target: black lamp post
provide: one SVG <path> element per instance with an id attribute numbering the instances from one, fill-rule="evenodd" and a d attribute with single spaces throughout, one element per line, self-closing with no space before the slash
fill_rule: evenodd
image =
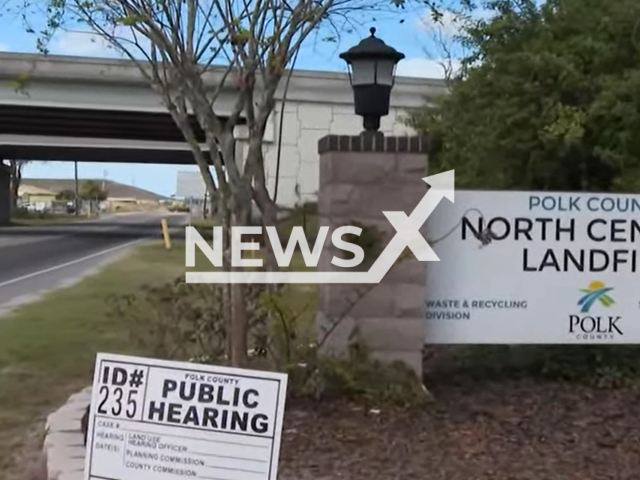
<path id="1" fill-rule="evenodd" d="M 375 28 L 370 28 L 371 36 L 363 40 L 359 44 L 340 54 L 340 58 L 346 61 L 349 67 L 349 76 L 354 93 L 355 113 L 363 117 L 363 125 L 366 132 L 377 132 L 380 126 L 380 117 L 389 114 L 390 93 L 394 83 L 396 64 L 406 56 L 375 37 Z"/>

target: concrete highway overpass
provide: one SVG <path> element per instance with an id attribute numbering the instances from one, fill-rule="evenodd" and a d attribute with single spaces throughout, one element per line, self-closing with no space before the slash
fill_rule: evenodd
<path id="1" fill-rule="evenodd" d="M 0 53 L 0 159 L 56 160 L 141 163 L 194 164 L 189 149 L 165 108 L 132 62 L 120 60 L 10 53 Z M 278 204 L 293 205 L 296 200 L 296 184 L 304 198 L 313 198 L 318 187 L 319 167 L 317 149 L 317 140 L 328 133 L 355 134 L 361 132 L 361 119 L 353 114 L 353 97 L 347 74 L 296 70 L 292 75 L 286 101 L 283 105 L 283 88 L 278 92 L 276 109 L 270 120 L 265 139 L 265 162 L 270 188 L 274 186 L 278 142 L 282 143 Z M 382 119 L 381 129 L 384 133 L 403 134 L 409 130 L 397 119 L 403 112 L 445 92 L 445 85 L 441 80 L 398 78 L 392 94 L 390 115 Z M 217 102 L 218 111 L 222 118 L 229 113 L 237 95 L 230 81 Z M 246 129 L 241 126 L 236 129 L 238 162 L 242 157 L 245 147 Z M 223 72 L 213 67 L 206 81 L 213 86 L 217 85 Z M 0 178 L 0 197 L 7 196 L 4 180 Z M 0 222 L 3 214 L 5 200 L 0 199 Z M 202 130 L 196 128 L 200 140 L 204 141 Z M 6 171 L 0 168 L 0 177 L 6 176 Z"/>

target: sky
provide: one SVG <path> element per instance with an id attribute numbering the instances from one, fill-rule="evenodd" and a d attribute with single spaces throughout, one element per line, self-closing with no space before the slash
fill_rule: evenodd
<path id="1" fill-rule="evenodd" d="M 398 65 L 396 74 L 404 76 L 430 78 L 442 78 L 444 70 L 441 65 L 442 49 L 438 47 L 437 38 L 448 38 L 455 33 L 457 24 L 453 15 L 446 11 L 440 23 L 434 23 L 429 12 L 425 10 L 399 11 L 380 15 L 374 20 L 368 21 L 351 34 L 343 35 L 336 43 L 310 39 L 300 50 L 295 69 L 346 72 L 346 64 L 337 55 L 355 44 L 368 35 L 369 27 L 377 28 L 377 36 L 407 56 Z M 87 163 L 78 164 L 79 177 L 107 179 L 149 190 L 167 196 L 175 194 L 176 172 L 188 170 L 196 171 L 195 166 Z M 87 32 L 60 31 L 50 45 L 50 54 L 97 57 L 117 57 L 117 53 L 107 47 L 105 42 L 98 37 Z M 36 53 L 36 39 L 34 35 L 27 33 L 24 25 L 19 18 L 4 15 L 0 20 L 0 51 Z M 75 166 L 70 162 L 32 162 L 25 166 L 23 178 L 73 178 Z"/>

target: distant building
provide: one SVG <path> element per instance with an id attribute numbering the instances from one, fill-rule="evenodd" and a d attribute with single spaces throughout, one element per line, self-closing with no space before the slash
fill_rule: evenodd
<path id="1" fill-rule="evenodd" d="M 56 200 L 57 192 L 22 182 L 21 183 L 18 189 L 18 194 L 19 204 L 22 206 L 30 205 L 36 210 L 40 211 L 50 209 L 54 201 Z"/>
<path id="2" fill-rule="evenodd" d="M 183 199 L 204 200 L 206 192 L 206 187 L 204 181 L 200 172 L 192 172 L 180 171 L 177 173 L 176 186 L 176 192 L 175 196 Z"/>
<path id="3" fill-rule="evenodd" d="M 178 171 L 176 179 L 176 193 L 174 197 L 176 200 L 180 199 L 184 204 L 188 206 L 192 214 L 199 216 L 207 216 L 212 210 L 211 200 L 208 195 L 205 183 L 200 172 L 196 172 Z"/>
<path id="4" fill-rule="evenodd" d="M 109 180 L 92 180 L 101 185 L 107 196 L 106 200 L 102 204 L 103 209 L 113 211 L 123 209 L 128 209 L 134 206 L 140 209 L 158 208 L 166 198 L 153 192 L 139 188 Z M 42 205 L 43 203 L 48 205 L 45 209 L 49 209 L 58 194 L 64 191 L 75 192 L 75 179 L 38 179 L 22 178 L 19 194 L 21 203 L 37 204 Z M 79 181 L 79 190 L 87 179 L 83 179 Z"/>

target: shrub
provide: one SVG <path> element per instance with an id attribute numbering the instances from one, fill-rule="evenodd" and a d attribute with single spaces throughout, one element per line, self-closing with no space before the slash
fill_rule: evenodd
<path id="1" fill-rule="evenodd" d="M 427 368 L 436 382 L 450 378 L 454 375 L 488 379 L 527 378 L 581 383 L 604 387 L 613 387 L 620 386 L 640 378 L 640 347 L 629 345 L 503 345 L 499 346 L 473 346 L 449 349 L 439 347 L 435 349 L 445 352 L 441 361 Z"/>
<path id="2" fill-rule="evenodd" d="M 54 217 L 51 213 L 44 211 L 30 211 L 24 207 L 20 207 L 12 210 L 12 217 L 22 219 L 48 219 Z"/>
<path id="3" fill-rule="evenodd" d="M 172 282 L 157 286 L 143 286 L 140 292 L 123 296 L 112 297 L 110 314 L 125 321 L 132 341 L 138 347 L 150 355 L 161 358 L 181 360 L 192 360 L 217 362 L 225 360 L 227 333 L 223 312 L 224 284 L 187 284 L 181 277 Z M 261 297 L 265 290 L 265 285 L 246 285 L 248 326 L 251 331 L 259 331 L 266 322 L 264 311 L 261 306 Z"/>
<path id="4" fill-rule="evenodd" d="M 170 205 L 168 208 L 169 211 L 172 212 L 186 213 L 190 212 L 190 209 L 188 205 L 181 205 L 175 204 L 177 205 Z"/>
<path id="5" fill-rule="evenodd" d="M 266 285 L 250 284 L 246 286 L 250 357 L 252 368 L 268 368 L 289 373 L 289 395 L 295 397 L 310 397 L 318 400 L 342 398 L 374 405 L 409 407 L 423 404 L 427 399 L 420 381 L 412 371 L 400 363 L 387 365 L 371 360 L 366 350 L 358 340 L 357 330 L 353 332 L 350 353 L 345 357 L 325 357 L 318 354 L 319 346 L 314 342 L 315 329 L 304 309 L 294 307 L 290 297 L 297 293 L 288 287 L 274 286 L 274 290 L 268 291 Z M 187 284 L 182 277 L 173 282 L 158 286 L 146 286 L 138 293 L 112 298 L 111 314 L 125 321 L 134 344 L 147 354 L 160 358 L 222 364 L 226 363 L 227 328 L 222 311 L 224 284 Z"/>
<path id="6" fill-rule="evenodd" d="M 340 357 L 332 357 L 319 354 L 323 340 L 318 344 L 314 341 L 315 329 L 305 321 L 304 312 L 295 310 L 287 300 L 287 290 L 282 290 L 274 295 L 264 295 L 263 304 L 273 322 L 269 329 L 268 339 L 269 351 L 277 369 L 289 374 L 289 395 L 293 397 L 313 398 L 317 400 L 328 399 L 347 399 L 380 406 L 412 407 L 422 405 L 428 400 L 421 382 L 414 372 L 400 362 L 388 365 L 371 359 L 367 350 L 360 340 L 358 329 L 353 329 L 351 336 L 351 343 L 348 355 Z M 338 324 L 348 312 L 335 320 Z"/>
<path id="7" fill-rule="evenodd" d="M 319 400 L 346 399 L 374 406 L 409 408 L 424 406 L 430 399 L 421 381 L 411 369 L 401 362 L 387 364 L 371 359 L 364 345 L 353 343 L 348 355 L 344 357 L 326 357 L 318 356 L 316 351 L 312 351 L 308 362 L 301 363 L 288 369 L 291 396 L 310 397 Z"/>

